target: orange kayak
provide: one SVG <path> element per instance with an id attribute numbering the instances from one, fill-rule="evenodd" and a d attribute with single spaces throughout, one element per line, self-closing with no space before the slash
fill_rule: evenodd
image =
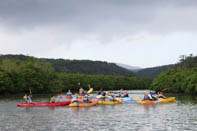
<path id="1" fill-rule="evenodd" d="M 144 105 L 150 105 L 158 103 L 162 103 L 159 101 L 154 101 L 146 100 L 143 100 L 136 102 Z"/>
<path id="2" fill-rule="evenodd" d="M 89 103 L 84 103 L 86 102 L 80 103 L 73 103 L 69 104 L 69 107 L 83 107 L 96 106 L 96 105 L 98 102 L 98 100 L 93 100 Z"/>

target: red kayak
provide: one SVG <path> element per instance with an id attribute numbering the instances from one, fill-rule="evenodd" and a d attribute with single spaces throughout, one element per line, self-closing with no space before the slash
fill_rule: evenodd
<path id="1" fill-rule="evenodd" d="M 57 106 L 65 106 L 70 104 L 72 102 L 70 101 L 64 101 L 62 102 L 58 102 L 52 103 L 48 102 L 44 102 L 30 103 L 32 104 L 28 103 L 20 103 L 16 105 L 19 107 L 42 107 Z"/>

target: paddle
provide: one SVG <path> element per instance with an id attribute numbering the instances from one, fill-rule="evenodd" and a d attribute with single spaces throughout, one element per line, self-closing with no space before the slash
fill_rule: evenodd
<path id="1" fill-rule="evenodd" d="M 161 91 L 165 91 L 169 89 L 168 88 L 165 88 Z"/>
<path id="2" fill-rule="evenodd" d="M 32 93 L 31 88 L 29 88 L 30 96 L 31 97 L 32 97 Z M 30 104 L 33 104 L 32 100 L 31 102 L 30 100 Z"/>
<path id="3" fill-rule="evenodd" d="M 93 91 L 93 88 L 90 88 L 87 93 L 89 94 L 90 93 Z"/>
<path id="4" fill-rule="evenodd" d="M 31 96 L 32 94 L 31 88 L 30 87 L 29 90 Z"/>

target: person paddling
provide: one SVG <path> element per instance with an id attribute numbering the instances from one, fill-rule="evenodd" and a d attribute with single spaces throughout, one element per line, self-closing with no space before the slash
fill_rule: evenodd
<path id="1" fill-rule="evenodd" d="M 67 96 L 72 96 L 72 92 L 69 90 L 68 89 Z"/>
<path id="2" fill-rule="evenodd" d="M 85 94 L 84 93 L 84 89 L 82 88 L 80 88 L 79 91 L 80 96 L 84 96 Z"/>
<path id="3" fill-rule="evenodd" d="M 145 92 L 144 95 L 144 100 L 153 100 L 151 94 L 149 92 Z"/>
<path id="4" fill-rule="evenodd" d="M 86 93 L 84 97 L 83 102 L 89 102 L 89 97 L 87 93 Z"/>
<path id="5" fill-rule="evenodd" d="M 23 98 L 25 101 L 26 103 L 27 101 L 27 95 L 26 93 L 23 97 Z"/>
<path id="6" fill-rule="evenodd" d="M 166 98 L 163 94 L 163 92 L 158 92 L 158 98 L 161 98 L 166 99 Z"/>
<path id="7" fill-rule="evenodd" d="M 52 97 L 50 99 L 50 103 L 55 103 L 55 96 L 53 94 Z"/>
<path id="8" fill-rule="evenodd" d="M 122 97 L 129 97 L 129 96 L 128 92 L 125 92 Z"/>
<path id="9" fill-rule="evenodd" d="M 27 99 L 26 98 L 27 103 L 32 103 L 32 100 L 31 99 L 32 95 L 30 94 L 28 94 Z"/>

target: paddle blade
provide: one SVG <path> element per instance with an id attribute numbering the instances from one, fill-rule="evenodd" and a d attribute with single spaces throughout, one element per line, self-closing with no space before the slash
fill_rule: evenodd
<path id="1" fill-rule="evenodd" d="M 165 88 L 161 91 L 165 91 L 169 89 L 168 88 Z"/>
<path id="2" fill-rule="evenodd" d="M 90 93 L 93 91 L 93 88 L 90 88 L 87 93 L 89 94 Z"/>

